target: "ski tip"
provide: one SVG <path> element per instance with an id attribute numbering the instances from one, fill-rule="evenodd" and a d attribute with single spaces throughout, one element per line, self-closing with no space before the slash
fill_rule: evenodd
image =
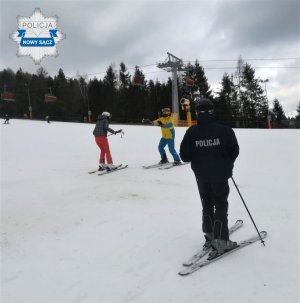
<path id="1" fill-rule="evenodd" d="M 116 170 L 122 168 L 128 167 L 128 165 L 126 164 L 119 164 L 117 165 L 116 166 L 114 169 L 111 170 Z"/>
<path id="2" fill-rule="evenodd" d="M 263 238 L 267 236 L 267 232 L 265 231 L 261 231 L 260 234 Z"/>
<path id="3" fill-rule="evenodd" d="M 186 267 L 190 267 L 193 263 L 182 263 L 182 266 Z"/>
<path id="4" fill-rule="evenodd" d="M 267 232 L 265 231 L 261 231 L 260 234 L 261 240 L 261 244 L 262 242 L 263 246 L 266 246 L 265 243 L 264 239 L 267 237 Z"/>
<path id="5" fill-rule="evenodd" d="M 238 219 L 236 222 L 236 224 L 240 223 L 238 224 L 243 224 L 243 220 L 242 219 Z"/>
<path id="6" fill-rule="evenodd" d="M 116 167 L 110 170 L 107 171 L 112 171 L 120 169 L 126 168 L 129 166 L 126 164 L 118 164 L 120 165 L 116 165 Z"/>

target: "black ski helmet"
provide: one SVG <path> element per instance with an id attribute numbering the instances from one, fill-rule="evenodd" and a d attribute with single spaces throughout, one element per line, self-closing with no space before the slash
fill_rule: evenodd
<path id="1" fill-rule="evenodd" d="M 209 99 L 205 98 L 196 98 L 195 103 L 195 110 L 197 114 L 206 113 L 213 114 L 214 108 L 213 102 Z"/>

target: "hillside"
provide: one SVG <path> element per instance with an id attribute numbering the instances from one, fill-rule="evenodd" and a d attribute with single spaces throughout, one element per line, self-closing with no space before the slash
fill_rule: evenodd
<path id="1" fill-rule="evenodd" d="M 125 163 L 129 165 L 128 169 L 103 176 L 89 175 L 88 171 L 97 168 L 99 152 L 92 135 L 93 125 L 19 120 L 12 120 L 10 125 L 1 125 L 1 230 L 2 270 L 1 295 L 3 303 L 170 303 L 197 302 L 218 303 L 299 303 L 299 180 L 300 130 L 265 130 L 235 129 L 241 151 L 234 170 L 234 177 L 259 229 L 268 231 L 265 248 L 258 242 L 202 269 L 188 277 L 181 277 L 176 273 L 182 268 L 181 264 L 202 246 L 204 240 L 201 229 L 201 205 L 194 177 L 189 165 L 163 171 L 157 169 L 145 170 L 141 166 L 159 161 L 157 146 L 161 132 L 157 127 L 145 126 L 110 125 L 116 130 L 123 127 L 125 134 L 122 139 L 119 135 L 109 137 L 112 155 L 115 163 Z M 238 242 L 256 233 L 255 229 L 232 183 L 231 187 L 229 217 L 230 224 L 242 218 L 245 225 L 231 237 Z M 178 148 L 186 128 L 176 128 L 176 144 Z"/>

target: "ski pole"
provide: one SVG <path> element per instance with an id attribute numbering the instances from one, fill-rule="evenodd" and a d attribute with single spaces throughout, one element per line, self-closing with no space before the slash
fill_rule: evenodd
<path id="1" fill-rule="evenodd" d="M 260 238 L 263 245 L 265 246 L 264 240 L 262 238 L 254 221 L 246 204 L 236 184 L 232 176 L 231 178 L 236 188 L 243 203 L 249 215 L 256 230 Z"/>
<path id="2" fill-rule="evenodd" d="M 125 134 L 123 130 L 122 130 L 117 133 L 121 133 L 121 137 L 122 139 L 124 134 Z M 107 137 L 110 136 L 115 135 L 117 134 L 114 133 L 107 135 Z"/>

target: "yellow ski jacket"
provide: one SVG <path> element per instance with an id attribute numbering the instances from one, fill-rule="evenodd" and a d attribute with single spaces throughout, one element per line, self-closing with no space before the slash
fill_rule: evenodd
<path id="1" fill-rule="evenodd" d="M 174 139 L 175 135 L 175 133 L 173 120 L 174 119 L 170 116 L 166 117 L 162 117 L 156 120 L 152 121 L 153 125 L 157 125 L 161 126 L 162 137 L 165 139 Z"/>

